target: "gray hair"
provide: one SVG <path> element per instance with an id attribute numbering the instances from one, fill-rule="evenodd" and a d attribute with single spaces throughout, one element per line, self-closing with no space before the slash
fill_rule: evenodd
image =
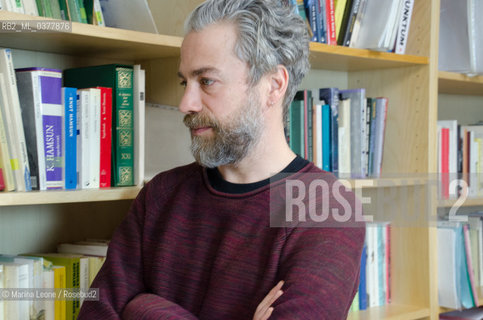
<path id="1" fill-rule="evenodd" d="M 283 101 L 283 114 L 285 120 L 290 103 L 294 97 L 298 87 L 310 67 L 308 59 L 309 51 L 309 37 L 306 24 L 297 13 L 295 8 L 287 4 L 283 4 L 281 0 L 207 0 L 194 10 L 188 18 L 185 24 L 185 33 L 200 31 L 207 26 L 221 22 L 227 22 L 234 23 L 238 32 L 238 37 L 235 47 L 235 54 L 249 65 L 249 85 L 255 85 L 265 75 L 275 71 L 278 65 L 285 66 L 289 74 L 288 88 Z"/>

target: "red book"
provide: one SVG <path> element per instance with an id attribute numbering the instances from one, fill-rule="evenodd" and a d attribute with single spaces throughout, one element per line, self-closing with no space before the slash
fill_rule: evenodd
<path id="1" fill-rule="evenodd" d="M 442 195 L 443 199 L 449 199 L 449 128 L 442 128 L 441 131 L 441 160 L 442 158 L 441 167 L 442 190 Z"/>
<path id="2" fill-rule="evenodd" d="M 111 158 L 112 116 L 112 89 L 105 87 L 96 87 L 101 90 L 101 100 L 100 143 L 100 188 L 107 188 L 111 186 Z"/>
<path id="3" fill-rule="evenodd" d="M 327 44 L 332 45 L 337 45 L 336 33 L 335 12 L 334 4 L 334 0 L 326 0 L 326 10 L 327 31 L 326 29 L 327 35 Z"/>
<path id="4" fill-rule="evenodd" d="M 3 173 L 3 171 L 0 167 L 0 191 L 3 191 L 5 188 L 4 178 Z"/>

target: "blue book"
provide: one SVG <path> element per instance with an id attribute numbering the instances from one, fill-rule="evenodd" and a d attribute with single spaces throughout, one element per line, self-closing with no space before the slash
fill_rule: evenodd
<path id="1" fill-rule="evenodd" d="M 330 123 L 331 141 L 330 157 L 331 163 L 331 170 L 336 176 L 339 172 L 338 165 L 339 161 L 338 150 L 338 133 L 339 127 L 338 122 L 339 94 L 339 88 L 320 88 L 319 91 L 319 99 L 325 101 L 326 104 L 330 105 L 331 115 Z"/>
<path id="2" fill-rule="evenodd" d="M 331 171 L 331 143 L 332 145 L 331 136 L 331 110 L 330 105 L 326 104 L 322 106 L 322 169 L 326 171 Z"/>
<path id="3" fill-rule="evenodd" d="M 366 278 L 366 274 L 367 252 L 367 246 L 368 245 L 364 244 L 361 257 L 360 277 L 359 288 L 359 309 L 362 310 L 366 310 L 367 308 L 367 297 Z"/>
<path id="4" fill-rule="evenodd" d="M 65 189 L 76 189 L 77 183 L 77 154 L 76 150 L 77 146 L 77 136 L 76 132 L 77 128 L 77 89 L 69 87 L 62 87 L 62 99 L 64 114 L 63 139 L 64 137 L 65 163 L 64 169 L 65 185 Z"/>
<path id="5" fill-rule="evenodd" d="M 319 24 L 317 20 L 318 12 L 317 14 L 318 10 L 317 7 L 319 6 L 315 3 L 319 1 L 317 0 L 304 0 L 304 4 L 307 17 L 311 30 L 312 34 L 311 41 L 314 42 L 319 42 L 318 32 L 319 33 L 320 31 L 320 27 L 318 31 L 317 25 Z"/>

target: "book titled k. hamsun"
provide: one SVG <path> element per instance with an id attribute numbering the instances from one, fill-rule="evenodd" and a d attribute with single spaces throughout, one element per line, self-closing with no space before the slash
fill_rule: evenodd
<path id="1" fill-rule="evenodd" d="M 63 172 L 63 167 L 64 157 L 62 149 L 62 111 L 61 88 L 62 74 L 60 70 L 41 68 L 26 68 L 16 70 L 19 94 L 21 105 L 29 156 L 29 165 L 34 169 L 38 170 L 38 181 L 32 180 L 32 185 L 42 190 L 51 189 L 60 189 L 64 187 Z M 33 169 L 31 176 L 35 178 Z M 36 149 L 36 159 L 35 156 L 35 147 Z"/>
<path id="2" fill-rule="evenodd" d="M 100 86 L 112 88 L 112 107 L 113 111 L 112 126 L 112 186 L 130 186 L 134 185 L 133 172 L 134 167 L 133 146 L 133 67 L 129 65 L 111 64 L 107 65 L 68 69 L 64 71 L 64 85 L 80 88 L 84 88 Z"/>

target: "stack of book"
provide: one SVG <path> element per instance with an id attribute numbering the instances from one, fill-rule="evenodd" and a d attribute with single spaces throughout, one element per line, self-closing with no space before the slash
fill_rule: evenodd
<path id="1" fill-rule="evenodd" d="M 6 191 L 27 191 L 31 190 L 105 188 L 113 186 L 130 186 L 141 183 L 143 178 L 144 131 L 144 72 L 139 65 L 120 65 L 116 64 L 70 69 L 64 71 L 37 67 L 14 70 L 10 49 L 0 49 L 0 172 Z"/>
<path id="2" fill-rule="evenodd" d="M 483 196 L 483 124 L 478 123 L 471 125 L 462 125 L 458 124 L 457 120 L 440 120 L 437 122 L 438 132 L 438 169 L 439 195 L 441 199 L 455 198 L 460 196 L 464 190 L 464 185 L 468 186 L 467 192 L 466 196 L 474 198 Z"/>
<path id="3" fill-rule="evenodd" d="M 415 0 L 290 0 L 295 9 L 307 22 L 312 41 L 321 43 L 382 51 L 389 51 L 404 54 L 406 49 L 412 12 Z"/>
<path id="4" fill-rule="evenodd" d="M 100 0 L 2 0 L 0 3 L 0 9 L 18 13 L 25 14 L 81 23 L 120 28 L 124 29 L 155 33 L 159 33 L 146 0 L 120 0 L 116 1 Z"/>
<path id="5" fill-rule="evenodd" d="M 43 319 L 47 320 L 62 319 L 76 319 L 84 299 L 71 299 L 76 290 L 87 290 L 105 261 L 109 241 L 92 240 L 72 243 L 59 244 L 57 253 L 31 253 L 23 255 L 0 255 L 0 289 L 12 289 L 11 294 L 23 299 L 13 300 L 0 300 L 0 307 L 6 319 Z M 26 299 L 31 296 L 16 289 L 40 289 L 29 293 L 35 297 L 30 300 Z M 50 294 L 55 292 L 55 298 Z"/>
<path id="6" fill-rule="evenodd" d="M 350 90 L 340 90 L 336 88 L 322 88 L 318 90 L 305 90 L 297 92 L 288 112 L 286 131 L 286 137 L 292 150 L 297 154 L 313 162 L 323 170 L 332 172 L 342 178 L 353 178 L 380 177 L 382 165 L 385 127 L 388 104 L 388 99 L 383 97 L 373 98 L 367 98 L 363 88 Z"/>
<path id="7" fill-rule="evenodd" d="M 380 222 L 378 223 L 367 223 L 366 228 L 366 237 L 361 258 L 361 263 L 359 287 L 351 306 L 350 311 L 366 310 L 367 308 L 374 307 L 383 306 L 391 302 L 391 261 L 390 257 L 391 253 L 391 224 Z"/>
<path id="8" fill-rule="evenodd" d="M 478 287 L 483 284 L 483 253 L 482 219 L 483 215 L 479 212 L 468 214 L 468 222 L 439 221 L 437 233 L 438 239 L 438 282 L 439 306 L 455 309 L 471 308 L 479 305 L 478 298 Z"/>

